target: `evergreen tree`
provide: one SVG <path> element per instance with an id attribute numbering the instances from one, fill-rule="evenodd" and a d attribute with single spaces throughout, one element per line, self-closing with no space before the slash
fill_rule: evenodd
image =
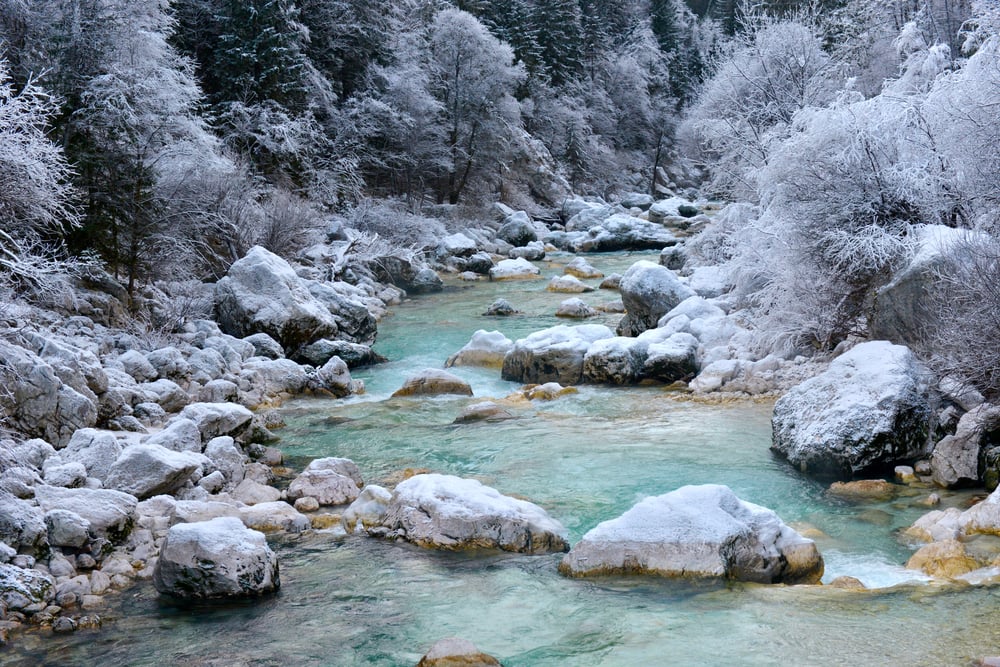
<path id="1" fill-rule="evenodd" d="M 537 2 L 531 13 L 530 22 L 537 37 L 542 65 L 542 70 L 550 82 L 557 87 L 575 80 L 583 70 L 583 34 L 581 10 L 577 0 L 549 0 L 542 2 Z"/>

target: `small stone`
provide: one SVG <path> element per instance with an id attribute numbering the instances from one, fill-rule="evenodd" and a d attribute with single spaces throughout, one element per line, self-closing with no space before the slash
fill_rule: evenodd
<path id="1" fill-rule="evenodd" d="M 301 497 L 295 500 L 294 507 L 298 512 L 313 512 L 319 509 L 320 504 L 316 498 L 309 496 Z"/>
<path id="2" fill-rule="evenodd" d="M 579 319 L 583 319 L 595 316 L 598 312 L 589 306 L 581 299 L 574 297 L 561 302 L 555 314 L 556 317 Z"/>
<path id="3" fill-rule="evenodd" d="M 515 308 L 505 299 L 500 298 L 492 303 L 483 314 L 485 316 L 509 316 L 522 313 Z"/>
<path id="4" fill-rule="evenodd" d="M 894 470 L 894 476 L 897 482 L 904 484 L 909 484 L 916 483 L 918 480 L 912 467 L 908 466 L 896 466 Z"/>
<path id="5" fill-rule="evenodd" d="M 78 629 L 97 629 L 101 627 L 102 623 L 101 617 L 97 615 L 92 614 L 82 616 L 77 620 Z"/>
<path id="6" fill-rule="evenodd" d="M 927 507 L 935 507 L 940 505 L 941 499 L 938 493 L 931 493 L 925 498 L 917 502 L 921 505 Z"/>
<path id="7" fill-rule="evenodd" d="M 98 566 L 96 561 L 90 554 L 79 554 L 76 558 L 76 566 L 77 570 L 90 570 Z"/>
<path id="8" fill-rule="evenodd" d="M 829 583 L 830 587 L 846 590 L 866 590 L 867 587 L 857 578 L 850 576 L 839 576 Z"/>

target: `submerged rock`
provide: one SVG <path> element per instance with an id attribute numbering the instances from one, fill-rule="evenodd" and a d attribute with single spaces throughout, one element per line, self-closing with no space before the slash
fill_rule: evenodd
<path id="1" fill-rule="evenodd" d="M 741 500 L 727 487 L 719 485 L 687 486 L 667 494 L 643 500 L 617 519 L 603 522 L 586 534 L 561 561 L 559 571 L 566 576 L 631 575 L 636 574 L 672 577 L 716 577 L 763 583 L 818 583 L 823 573 L 823 560 L 813 543 L 783 523 L 773 511 Z"/>
<path id="2" fill-rule="evenodd" d="M 515 417 L 511 413 L 499 405 L 491 401 L 485 401 L 467 406 L 458 417 L 454 420 L 453 424 L 462 424 L 478 422 L 491 422 L 507 420 Z"/>
<path id="3" fill-rule="evenodd" d="M 507 496 L 474 480 L 439 474 L 419 474 L 397 485 L 382 522 L 392 535 L 424 547 L 452 550 L 484 548 L 535 554 L 566 551 L 568 547 L 565 528 L 537 505 Z"/>
<path id="4" fill-rule="evenodd" d="M 826 371 L 798 385 L 776 402 L 772 419 L 773 437 L 772 449 L 805 473 L 846 478 L 865 471 L 887 467 L 919 457 L 926 451 L 932 415 L 927 372 L 907 348 L 882 341 L 874 341 L 859 345 L 834 360 Z"/>
<path id="5" fill-rule="evenodd" d="M 391 396 L 396 397 L 446 395 L 444 394 L 473 396 L 472 388 L 467 382 L 455 375 L 438 369 L 425 369 L 413 377 L 407 379 L 403 386 Z"/>
<path id="6" fill-rule="evenodd" d="M 501 663 L 491 656 L 483 653 L 471 642 L 457 638 L 446 638 L 435 643 L 431 648 L 421 659 L 416 667 L 500 667 Z"/>
<path id="7" fill-rule="evenodd" d="M 220 517 L 209 521 L 174 525 L 168 532 L 153 574 L 153 584 L 161 594 L 188 600 L 242 597 L 253 597 L 276 591 L 280 586 L 278 561 L 276 555 L 268 546 L 263 533 L 246 528 L 240 520 L 232 517 Z"/>

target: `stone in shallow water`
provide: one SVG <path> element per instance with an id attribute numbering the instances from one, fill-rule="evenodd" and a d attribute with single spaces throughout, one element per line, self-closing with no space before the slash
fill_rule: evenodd
<path id="1" fill-rule="evenodd" d="M 416 667 L 499 667 L 501 663 L 491 656 L 483 653 L 471 642 L 458 638 L 447 638 L 439 641 L 422 657 Z"/>
<path id="2" fill-rule="evenodd" d="M 204 599 L 258 596 L 275 591 L 280 587 L 277 557 L 267 544 L 263 533 L 245 528 L 238 518 L 225 517 L 203 522 L 175 525 L 168 531 L 153 576 L 154 586 L 162 594 L 183 599 Z"/>
<path id="3" fill-rule="evenodd" d="M 514 307 L 506 300 L 501 298 L 492 303 L 483 314 L 485 316 L 509 316 L 522 313 Z"/>
<path id="4" fill-rule="evenodd" d="M 834 482 L 827 491 L 832 495 L 851 501 L 883 501 L 893 499 L 900 487 L 887 481 L 878 479 L 858 480 L 847 482 Z"/>
<path id="5" fill-rule="evenodd" d="M 727 487 L 719 485 L 687 486 L 670 493 L 645 499 L 617 519 L 603 522 L 586 534 L 563 559 L 558 570 L 568 576 L 631 575 L 653 575 L 671 577 L 716 577 L 763 583 L 818 583 L 822 575 L 824 565 L 813 541 L 804 538 L 782 522 L 773 511 L 741 500 Z"/>
<path id="6" fill-rule="evenodd" d="M 568 547 L 565 528 L 535 504 L 506 496 L 476 480 L 437 474 L 424 474 L 415 476 L 397 485 L 382 524 L 390 533 L 424 547 L 452 550 L 483 548 L 534 554 L 566 551 Z"/>
<path id="7" fill-rule="evenodd" d="M 392 397 L 403 397 L 423 395 L 428 396 L 448 394 L 472 396 L 473 392 L 469 384 L 460 378 L 445 371 L 434 369 L 425 369 L 413 377 L 407 379 L 402 388 L 393 393 Z"/>

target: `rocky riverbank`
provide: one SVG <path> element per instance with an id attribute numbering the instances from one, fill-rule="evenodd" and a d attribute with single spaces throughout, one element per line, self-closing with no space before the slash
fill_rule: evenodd
<path id="1" fill-rule="evenodd" d="M 566 262 L 565 277 L 548 283 L 549 291 L 581 293 L 601 288 L 620 291 L 624 315 L 616 330 L 603 325 L 556 326 L 513 341 L 499 332 L 480 331 L 448 365 L 484 365 L 525 386 L 528 398 L 556 397 L 577 384 L 631 385 L 656 382 L 700 396 L 776 394 L 796 385 L 775 411 L 775 449 L 803 471 L 851 477 L 925 459 L 937 484 L 956 487 L 996 476 L 990 437 L 996 420 L 981 398 L 933 378 L 905 347 L 885 343 L 846 344 L 829 360 L 794 354 L 759 356 L 738 310 L 728 301 L 724 270 L 685 265 L 683 235 L 709 219 L 671 217 L 671 200 L 643 212 L 583 201 L 568 203 L 563 222 L 542 224 L 521 213 L 501 210 L 491 226 L 454 233 L 420 257 L 351 255 L 360 238 L 349 231 L 305 251 L 293 264 L 257 247 L 198 297 L 210 305 L 166 332 L 124 330 L 113 293 L 90 290 L 77 300 L 90 304 L 87 316 L 24 308 L 9 311 L 0 349 L 5 390 L 0 395 L 8 435 L 0 445 L 0 627 L 3 637 L 30 625 L 62 632 L 98 625 L 105 596 L 149 578 L 164 595 L 185 599 L 264 595 L 280 587 L 279 567 L 261 534 L 331 528 L 440 549 L 487 548 L 535 554 L 568 550 L 565 528 L 542 508 L 464 478 L 420 474 L 390 489 L 365 483 L 362 472 L 348 459 L 318 458 L 299 471 L 285 469 L 275 433 L 283 424 L 273 407 L 302 392 L 338 399 L 365 391 L 350 369 L 382 361 L 373 348 L 380 316 L 407 293 L 441 288 L 438 271 L 497 280 L 538 277 L 536 262 L 559 245 L 579 251 L 605 250 L 613 232 L 619 248 L 663 248 L 659 263 L 640 261 L 622 275 L 606 278 L 581 256 Z M 688 543 L 661 539 L 651 550 L 651 566 L 634 554 L 596 569 L 634 573 L 693 572 L 686 562 L 706 562 L 707 540 L 682 530 Z M 716 550 L 710 576 L 793 582 L 818 580 L 823 560 L 816 555 L 790 575 L 768 565 L 759 571 Z M 810 543 L 772 516 L 733 529 L 763 554 L 790 560 L 771 532 L 803 554 Z M 434 368 L 400 387 L 407 395 L 472 394 L 460 379 Z M 651 535 L 673 535 L 677 526 L 640 524 L 615 544 L 599 543 L 608 554 L 624 553 Z M 473 405 L 460 419 L 490 421 L 511 417 L 500 404 L 487 402 Z M 724 496 L 719 516 L 753 516 L 761 508 Z M 657 549 L 694 559 L 661 568 Z M 668 517 L 685 517 L 686 508 L 664 500 Z M 828 434 L 829 443 L 809 436 L 814 431 Z M 977 552 L 979 566 L 991 562 Z"/>

